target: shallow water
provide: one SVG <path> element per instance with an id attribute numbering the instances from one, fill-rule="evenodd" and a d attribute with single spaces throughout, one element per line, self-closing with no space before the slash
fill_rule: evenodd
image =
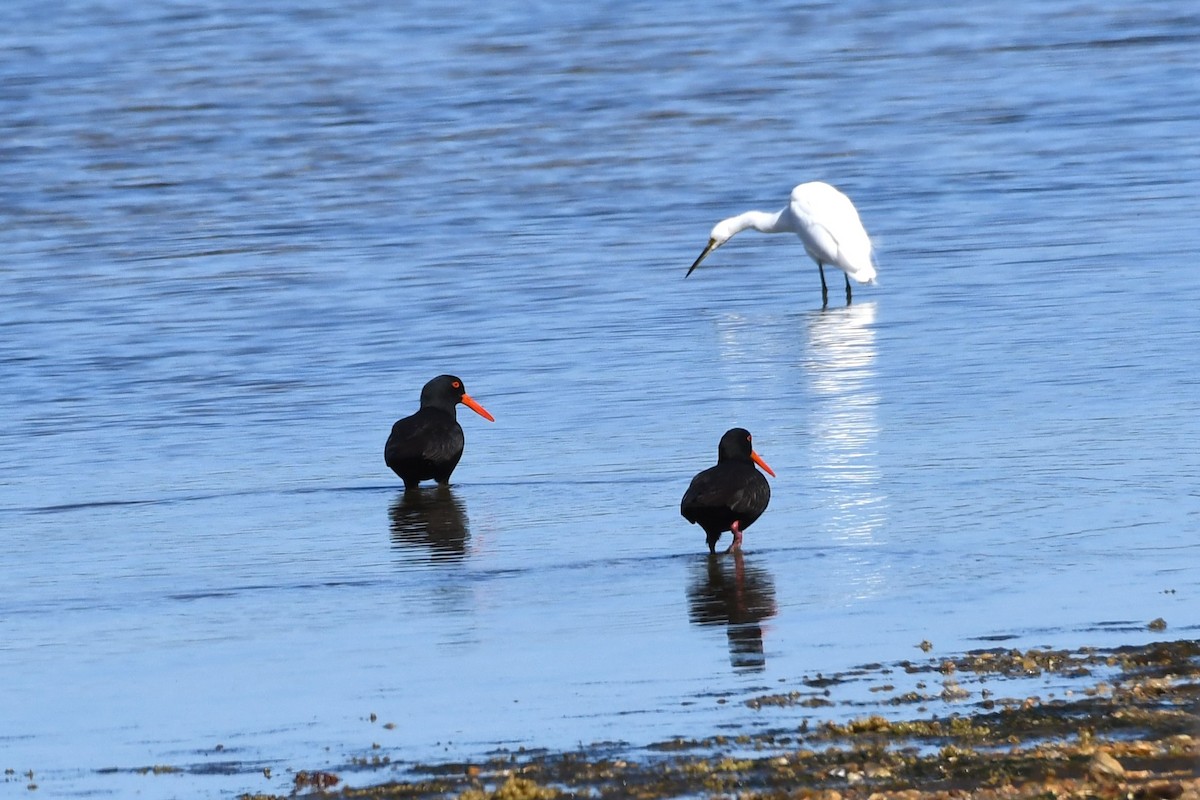
<path id="1" fill-rule="evenodd" d="M 1109 644 L 1196 633 L 1200 580 L 1200 457 L 1197 453 L 1200 158 L 1199 16 L 1173 3 L 848 4 L 715 9 L 707 18 L 685 4 L 615 7 L 396 7 L 370 3 L 67 4 L 56 14 L 23 0 L 0 8 L 0 213 L 2 217 L 0 494 L 7 590 L 0 595 L 0 741 L 7 794 L 26 794 L 26 770 L 49 795 L 209 796 L 290 788 L 290 769 L 345 766 L 352 758 L 470 758 L 502 746 L 566 747 L 605 739 L 639 744 L 757 723 L 740 699 L 806 675 L 913 657 L 925 638 L 943 653 L 970 647 Z M 826 179 L 851 195 L 877 244 L 881 283 L 821 310 L 817 272 L 794 238 L 744 233 L 683 279 L 715 220 L 751 208 L 778 209 L 795 182 Z M 707 559 L 703 533 L 677 514 L 690 475 L 712 463 L 722 431 L 744 425 L 775 472 L 771 508 L 747 534 L 744 558 Z M 406 498 L 381 458 L 391 421 L 414 411 L 421 384 L 449 370 L 497 417 L 494 425 L 464 410 L 467 450 L 450 490 Z M 138 775 L 153 764 L 184 772 Z"/>

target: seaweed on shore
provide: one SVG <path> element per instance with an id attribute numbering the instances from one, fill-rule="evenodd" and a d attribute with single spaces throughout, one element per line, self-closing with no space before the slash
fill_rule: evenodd
<path id="1" fill-rule="evenodd" d="M 329 798 L 504 800 L 712 797 L 774 800 L 779 797 L 824 800 L 939 800 L 969 796 L 986 800 L 1071 798 L 1107 800 L 1200 800 L 1200 641 L 1186 640 L 1101 651 L 987 650 L 917 666 L 905 661 L 905 671 L 1009 677 L 1051 672 L 1079 683 L 1065 698 L 987 698 L 965 713 L 894 720 L 875 713 L 838 723 L 804 724 L 794 731 L 669 741 L 621 757 L 604 747 L 564 753 L 512 753 L 478 763 L 419 765 L 410 770 L 414 778 L 364 787 L 297 787 L 298 792 L 310 788 Z M 799 690 L 758 700 L 760 709 L 788 705 L 787 699 L 810 697 Z"/>

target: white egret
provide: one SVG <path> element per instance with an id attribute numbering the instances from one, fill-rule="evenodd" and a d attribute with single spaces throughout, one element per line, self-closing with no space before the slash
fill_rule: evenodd
<path id="1" fill-rule="evenodd" d="M 809 182 L 797 186 L 792 190 L 788 206 L 777 212 L 749 211 L 720 221 L 712 229 L 707 246 L 688 270 L 687 276 L 712 252 L 738 233 L 749 228 L 765 233 L 794 233 L 800 238 L 808 255 L 818 264 L 822 284 L 823 306 L 828 304 L 828 292 L 823 269 L 824 264 L 836 266 L 845 272 L 847 304 L 851 302 L 851 278 L 860 283 L 873 283 L 877 273 L 872 260 L 872 245 L 855 207 L 847 196 L 832 186 L 822 182 Z"/>

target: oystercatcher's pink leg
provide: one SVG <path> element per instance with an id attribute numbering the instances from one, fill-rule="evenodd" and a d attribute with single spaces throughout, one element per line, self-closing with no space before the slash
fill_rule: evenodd
<path id="1" fill-rule="evenodd" d="M 726 552 L 740 551 L 742 539 L 742 532 L 740 529 L 740 521 L 736 521 L 732 524 L 731 528 L 734 538 L 732 543 Z"/>

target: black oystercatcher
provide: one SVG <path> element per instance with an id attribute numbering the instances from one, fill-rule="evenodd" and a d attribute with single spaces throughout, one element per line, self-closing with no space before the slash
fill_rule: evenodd
<path id="1" fill-rule="evenodd" d="M 710 553 L 715 553 L 715 545 L 724 531 L 731 531 L 735 537 L 728 551 L 740 550 L 743 531 L 756 521 L 767 508 L 770 497 L 770 489 L 767 481 L 755 468 L 755 464 L 774 477 L 775 473 L 752 448 L 752 435 L 743 428 L 734 428 L 725 433 L 719 443 L 717 465 L 701 472 L 694 477 L 681 502 L 681 515 L 690 522 L 698 524 L 705 530 Z"/>
<path id="2" fill-rule="evenodd" d="M 385 447 L 385 462 L 404 482 L 406 490 L 414 488 L 423 480 L 432 479 L 443 485 L 448 484 L 450 476 L 462 456 L 465 441 L 462 429 L 456 419 L 456 405 L 460 402 L 490 421 L 494 421 L 492 415 L 466 393 L 460 378 L 450 375 L 441 375 L 428 382 L 422 389 L 419 410 L 411 416 L 398 420 L 393 426 Z"/>

